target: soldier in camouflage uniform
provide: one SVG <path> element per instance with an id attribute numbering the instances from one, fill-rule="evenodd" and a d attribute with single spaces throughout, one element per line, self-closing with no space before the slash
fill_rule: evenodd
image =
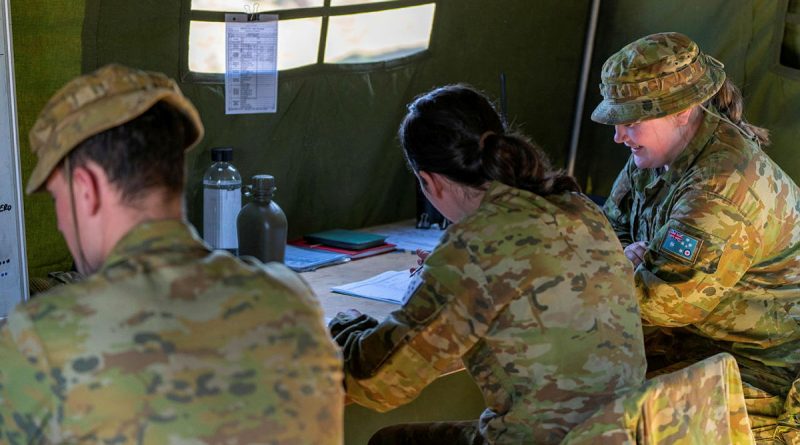
<path id="1" fill-rule="evenodd" d="M 280 264 L 246 265 L 225 252 L 211 252 L 182 219 L 183 152 L 198 143 L 204 133 L 198 113 L 174 82 L 162 75 L 111 65 L 70 82 L 50 100 L 30 133 L 31 145 L 39 160 L 27 187 L 29 194 L 45 186 L 54 198 L 59 225 L 80 271 L 89 276 L 80 283 L 60 286 L 13 310 L 0 332 L 0 441 L 7 443 L 206 444 L 342 444 L 343 389 L 340 355 L 326 332 L 319 307 L 308 286 L 298 276 Z"/>
<path id="2" fill-rule="evenodd" d="M 601 91 L 604 99 L 591 116 L 595 121 L 616 126 L 615 140 L 631 148 L 632 155 L 616 181 L 604 209 L 635 268 L 637 294 L 648 333 L 646 340 L 650 370 L 667 365 L 667 372 L 722 351 L 733 353 L 739 365 L 754 433 L 761 443 L 800 443 L 797 424 L 800 419 L 800 382 L 795 381 L 800 370 L 800 232 L 800 189 L 759 147 L 769 142 L 767 131 L 743 121 L 741 94 L 726 77 L 721 63 L 700 51 L 688 37 L 675 33 L 661 33 L 638 39 L 609 58 L 603 66 Z"/>
<path id="3" fill-rule="evenodd" d="M 419 178 L 427 198 L 452 222 L 440 245 L 425 259 L 419 285 L 403 307 L 380 323 L 366 316 L 352 317 L 342 313 L 330 325 L 336 340 L 344 349 L 347 393 L 351 400 L 381 412 L 411 401 L 424 387 L 460 360 L 481 389 L 488 406 L 478 422 L 394 426 L 378 432 L 370 443 L 493 444 L 558 444 L 571 428 L 591 415 L 598 407 L 643 382 L 645 367 L 640 317 L 634 295 L 630 265 L 600 209 L 578 191 L 573 178 L 552 172 L 542 152 L 521 136 L 509 132 L 486 97 L 468 87 L 458 85 L 439 88 L 414 100 L 399 132 L 409 166 Z"/>

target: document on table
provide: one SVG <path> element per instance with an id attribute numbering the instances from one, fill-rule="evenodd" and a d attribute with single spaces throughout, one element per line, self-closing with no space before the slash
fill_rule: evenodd
<path id="1" fill-rule="evenodd" d="M 397 304 L 404 304 L 407 300 L 421 284 L 421 274 L 410 275 L 408 270 L 401 271 L 388 271 L 368 279 L 361 281 L 333 287 L 332 291 L 337 293 L 387 302 Z"/>
<path id="2" fill-rule="evenodd" d="M 285 265 L 297 272 L 313 271 L 320 267 L 343 263 L 350 260 L 348 255 L 302 248 L 291 245 L 287 245 L 285 251 L 285 257 L 284 261 Z"/>
<path id="3" fill-rule="evenodd" d="M 414 225 L 413 219 L 409 221 L 370 228 L 364 230 L 369 232 L 386 236 L 386 242 L 397 245 L 397 249 L 414 252 L 417 248 L 427 251 L 432 251 L 439 243 L 445 231 L 433 228 L 429 229 L 417 229 Z"/>
<path id="4" fill-rule="evenodd" d="M 277 80 L 278 76 L 277 61 L 278 15 L 257 14 L 257 20 L 250 20 L 247 14 L 226 14 L 226 61 L 225 84 L 226 114 L 269 113 L 277 112 Z"/>

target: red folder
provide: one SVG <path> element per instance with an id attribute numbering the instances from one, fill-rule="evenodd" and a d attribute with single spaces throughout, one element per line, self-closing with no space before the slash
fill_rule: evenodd
<path id="1" fill-rule="evenodd" d="M 309 243 L 302 238 L 288 241 L 288 244 L 299 247 L 315 249 L 338 253 L 344 254 L 348 255 L 351 259 L 358 259 L 375 255 L 395 250 L 397 245 L 388 243 L 373 247 L 359 250 L 352 250 L 310 243 Z"/>

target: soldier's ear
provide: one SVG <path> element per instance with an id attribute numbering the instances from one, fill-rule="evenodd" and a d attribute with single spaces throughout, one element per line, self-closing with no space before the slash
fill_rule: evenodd
<path id="1" fill-rule="evenodd" d="M 688 109 L 680 112 L 673 115 L 673 118 L 677 126 L 684 126 L 688 124 L 691 116 L 696 107 L 692 107 Z"/>
<path id="2" fill-rule="evenodd" d="M 420 171 L 418 174 L 421 183 L 426 192 L 437 198 L 441 197 L 444 186 L 443 178 L 439 174 L 435 173 L 431 173 L 424 171 Z"/>
<path id="3" fill-rule="evenodd" d="M 72 172 L 73 190 L 76 208 L 90 216 L 96 215 L 99 211 L 102 201 L 102 197 L 100 187 L 101 178 L 98 177 L 97 169 L 93 168 L 90 164 L 86 166 L 76 166 Z"/>

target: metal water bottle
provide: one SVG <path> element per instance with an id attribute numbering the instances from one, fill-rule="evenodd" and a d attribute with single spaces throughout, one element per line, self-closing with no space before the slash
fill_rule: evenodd
<path id="1" fill-rule="evenodd" d="M 240 173 L 231 163 L 233 155 L 233 149 L 229 147 L 218 147 L 211 150 L 213 164 L 207 169 L 203 178 L 203 239 L 215 249 L 225 249 L 237 255 L 238 242 L 236 232 L 236 219 L 241 207 L 241 189 L 242 183 Z"/>
<path id="2" fill-rule="evenodd" d="M 276 189 L 274 176 L 268 175 L 254 175 L 250 187 L 251 191 L 247 193 L 251 196 L 251 202 L 245 205 L 239 213 L 237 220 L 237 226 L 239 254 L 253 256 L 264 262 L 277 261 L 283 263 L 287 237 L 287 220 L 283 211 L 272 199 Z"/>

